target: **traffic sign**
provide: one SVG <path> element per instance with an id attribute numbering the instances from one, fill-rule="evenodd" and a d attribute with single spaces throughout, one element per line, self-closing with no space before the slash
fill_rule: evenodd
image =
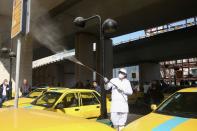
<path id="1" fill-rule="evenodd" d="M 11 38 L 13 38 L 17 35 L 22 31 L 22 25 L 23 9 L 23 0 L 14 0 L 13 2 L 13 6 L 12 19 L 12 23 L 11 34 Z"/>

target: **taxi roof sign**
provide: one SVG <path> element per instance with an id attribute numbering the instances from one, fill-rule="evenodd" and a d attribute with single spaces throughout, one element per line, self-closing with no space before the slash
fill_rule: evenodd
<path id="1" fill-rule="evenodd" d="M 11 34 L 11 38 L 13 38 L 17 35 L 22 31 L 22 25 L 23 9 L 23 0 L 14 0 L 13 2 L 13 6 L 12 19 L 12 23 Z"/>

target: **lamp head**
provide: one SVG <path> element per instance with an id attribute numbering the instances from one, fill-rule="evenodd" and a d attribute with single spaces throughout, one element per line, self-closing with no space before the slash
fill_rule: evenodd
<path id="1" fill-rule="evenodd" d="M 2 53 L 8 53 L 9 51 L 9 49 L 5 47 L 4 46 L 1 50 Z"/>
<path id="2" fill-rule="evenodd" d="M 12 51 L 9 53 L 9 57 L 11 58 L 15 58 L 16 57 L 16 53 Z"/>
<path id="3" fill-rule="evenodd" d="M 103 32 L 109 34 L 115 32 L 117 29 L 118 24 L 117 23 L 115 20 L 111 19 L 107 19 L 103 22 L 102 29 L 103 27 Z"/>
<path id="4" fill-rule="evenodd" d="M 75 25 L 83 28 L 84 26 L 85 28 L 86 20 L 82 17 L 76 17 L 73 22 L 74 22 Z"/>

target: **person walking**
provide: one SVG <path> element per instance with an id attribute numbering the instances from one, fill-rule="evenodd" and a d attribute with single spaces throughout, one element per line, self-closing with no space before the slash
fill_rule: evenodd
<path id="1" fill-rule="evenodd" d="M 21 92 L 23 97 L 29 94 L 31 90 L 31 87 L 28 82 L 26 78 L 25 80 L 24 78 L 23 83 L 20 89 Z"/>
<path id="2" fill-rule="evenodd" d="M 7 100 L 9 97 L 10 92 L 10 88 L 8 84 L 8 80 L 6 78 L 0 86 L 0 109 L 2 106 L 3 102 Z"/>
<path id="3" fill-rule="evenodd" d="M 128 103 L 128 95 L 132 95 L 133 94 L 133 90 L 132 90 L 130 82 L 127 78 L 127 72 L 125 68 L 121 68 L 119 71 L 119 73 L 118 78 L 113 78 L 109 81 L 106 77 L 104 78 L 105 84 L 105 89 L 107 90 L 112 89 L 111 92 L 112 93 L 111 98 L 112 99 L 111 104 L 111 110 L 110 108 L 111 116 L 111 120 L 113 124 L 113 127 L 119 131 L 123 129 L 126 123 L 129 110 Z"/>
<path id="4" fill-rule="evenodd" d="M 160 84 L 158 80 L 153 80 L 155 81 L 152 81 L 151 87 L 149 91 L 149 92 L 151 99 L 151 104 L 154 104 L 159 105 L 162 101 L 164 98 L 163 93 L 162 93 Z"/>
<path id="5" fill-rule="evenodd" d="M 82 81 L 79 81 L 75 84 L 74 88 L 79 89 L 83 89 L 84 87 L 84 85 Z"/>
<path id="6" fill-rule="evenodd" d="M 145 104 L 149 105 L 150 103 L 150 96 L 149 92 L 148 92 L 151 86 L 149 82 L 145 82 L 143 86 L 144 98 L 144 100 Z"/>
<path id="7" fill-rule="evenodd" d="M 98 81 L 93 81 L 92 86 L 93 86 L 93 90 L 97 91 L 100 95 L 101 93 L 101 89 L 97 82 Z"/>

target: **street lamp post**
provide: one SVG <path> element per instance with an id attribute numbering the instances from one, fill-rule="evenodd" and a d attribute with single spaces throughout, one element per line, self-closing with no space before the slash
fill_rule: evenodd
<path id="1" fill-rule="evenodd" d="M 12 98 L 12 72 L 13 62 L 13 58 L 17 57 L 16 56 L 15 52 L 14 52 L 10 50 L 9 54 L 10 62 L 10 73 L 9 84 L 11 91 L 9 92 L 11 92 L 9 100 L 10 99 Z"/>
<path id="2" fill-rule="evenodd" d="M 101 44 L 97 44 L 97 49 L 101 49 L 99 50 L 100 66 L 100 73 L 103 77 L 104 75 L 104 71 L 105 73 L 104 66 L 105 68 L 104 57 L 105 59 L 104 53 L 105 55 L 104 48 L 104 33 L 110 33 L 114 32 L 117 28 L 117 22 L 111 19 L 109 19 L 105 20 L 102 24 L 102 20 L 101 16 L 97 15 L 92 16 L 87 18 L 80 17 L 76 17 L 74 20 L 75 25 L 81 27 L 85 27 L 86 22 L 93 19 L 97 19 L 99 22 L 99 43 Z M 100 118 L 107 118 L 106 99 L 106 95 L 105 90 L 104 88 L 101 88 L 101 114 Z M 102 87 L 104 87 L 104 84 L 102 79 L 100 79 L 100 85 L 102 82 Z"/>

